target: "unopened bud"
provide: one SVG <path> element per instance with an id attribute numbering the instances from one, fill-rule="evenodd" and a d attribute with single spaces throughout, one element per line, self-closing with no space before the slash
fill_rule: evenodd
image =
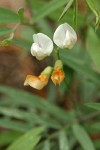
<path id="1" fill-rule="evenodd" d="M 60 85 L 63 80 L 64 80 L 65 76 L 63 69 L 63 64 L 61 60 L 57 60 L 54 67 L 54 70 L 51 76 L 51 79 L 55 85 Z"/>

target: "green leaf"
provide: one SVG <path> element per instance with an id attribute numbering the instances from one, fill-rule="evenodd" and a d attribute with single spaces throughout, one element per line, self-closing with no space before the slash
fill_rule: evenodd
<path id="1" fill-rule="evenodd" d="M 10 28 L 4 27 L 0 27 L 0 36 L 2 36 L 10 33 L 12 29 Z"/>
<path id="2" fill-rule="evenodd" d="M 100 10 L 96 7 L 95 2 L 94 0 L 86 0 L 87 3 L 90 9 L 92 10 L 96 17 L 96 29 L 99 25 L 100 21 Z"/>
<path id="3" fill-rule="evenodd" d="M 38 24 L 39 29 L 40 28 L 42 33 L 46 34 L 52 38 L 53 32 L 53 31 L 50 24 L 48 23 L 46 19 L 41 19 L 37 22 Z"/>
<path id="4" fill-rule="evenodd" d="M 40 8 L 35 16 L 34 18 L 33 16 L 32 22 L 34 23 L 47 16 L 52 12 L 59 8 L 65 4 L 67 3 L 65 2 L 69 0 L 60 0 L 62 1 L 57 0 L 53 0 L 49 2 L 47 2 L 49 3 L 45 5 L 41 8 Z"/>
<path id="5" fill-rule="evenodd" d="M 67 11 L 71 6 L 74 1 L 75 0 L 69 0 L 67 4 L 59 18 L 58 21 L 61 20 Z"/>
<path id="6" fill-rule="evenodd" d="M 31 131 L 29 131 L 19 138 L 12 143 L 7 149 L 8 150 L 23 150 L 21 149 L 28 150 L 33 150 L 34 149 L 36 145 L 39 141 L 41 137 L 40 135 L 41 133 L 44 129 L 45 128 L 36 128 L 32 129 Z"/>
<path id="7" fill-rule="evenodd" d="M 99 68 L 100 70 L 100 40 L 96 34 L 92 27 L 90 27 L 88 31 L 87 38 L 87 44 L 86 42 L 88 52 L 93 60 L 98 70 Z"/>
<path id="8" fill-rule="evenodd" d="M 67 12 L 67 18 L 65 14 L 63 17 L 59 22 L 61 25 L 62 23 L 63 22 L 68 22 L 69 24 L 73 24 L 73 18 L 72 20 L 73 16 L 73 10 L 69 8 L 69 10 Z M 49 14 L 49 18 L 53 20 L 54 21 L 58 20 L 59 16 L 59 14 L 61 14 L 62 13 L 61 8 L 64 9 L 62 7 L 56 10 L 56 11 Z M 84 22 L 84 15 L 83 15 L 80 13 L 78 13 L 77 16 L 78 20 L 77 21 L 77 28 L 79 28 L 83 26 Z"/>
<path id="9" fill-rule="evenodd" d="M 6 94 L 12 98 L 10 102 L 12 103 L 14 99 L 14 105 L 15 103 L 19 104 L 22 104 L 23 106 L 23 104 L 30 107 L 31 108 L 37 108 L 41 110 L 42 110 L 42 111 L 54 116 L 59 119 L 65 122 L 66 121 L 73 119 L 74 115 L 72 112 L 68 112 L 57 107 L 48 102 L 37 96 L 31 94 L 22 90 L 15 89 L 5 86 L 0 86 L 0 92 L 2 92 Z"/>
<path id="10" fill-rule="evenodd" d="M 21 120 L 23 120 L 29 124 L 29 128 L 31 123 L 33 125 L 34 125 L 38 124 L 48 126 L 46 127 L 50 127 L 56 129 L 57 129 L 61 127 L 60 123 L 54 119 L 49 117 L 49 116 L 41 114 L 42 115 L 40 115 L 34 111 L 30 113 L 30 111 L 27 111 L 26 113 L 26 111 L 15 108 L 2 106 L 0 108 L 0 114 L 4 116 L 9 117 L 9 119 L 12 117 L 17 119 L 17 122 L 21 123 Z M 0 121 L 0 126 L 2 126 L 6 127 L 5 124 L 6 123 L 5 121 L 3 125 Z M 10 123 L 13 125 L 13 122 Z M 4 98 L 3 101 L 5 101 Z M 8 99 L 7 100 L 8 102 Z"/>
<path id="11" fill-rule="evenodd" d="M 100 103 L 93 102 L 95 103 L 91 102 L 93 103 L 86 103 L 85 105 L 94 109 L 99 110 L 100 110 Z"/>
<path id="12" fill-rule="evenodd" d="M 48 36 L 52 37 L 53 33 L 51 26 L 48 21 L 49 20 L 44 19 L 46 18 L 42 18 L 37 21 L 37 22 L 39 30 L 41 30 L 41 32 L 45 33 L 43 34 L 48 34 Z M 33 15 L 38 13 L 38 12 L 41 8 L 41 4 L 43 6 L 47 4 L 47 3 L 42 1 L 38 1 L 32 0 L 34 1 L 28 0 L 25 1 L 27 2 L 29 7 L 31 8 L 32 12 Z"/>
<path id="13" fill-rule="evenodd" d="M 65 131 L 61 131 L 60 133 L 59 131 L 59 146 L 60 148 L 58 149 L 63 150 L 69 150 L 69 144 L 67 143 L 69 143 L 67 139 L 67 137 Z"/>
<path id="14" fill-rule="evenodd" d="M 63 61 L 65 65 L 67 65 L 73 69 L 77 72 L 81 74 L 87 79 L 89 79 L 93 81 L 98 85 L 100 86 L 100 74 L 95 72 L 88 63 L 86 59 L 82 56 L 81 56 L 78 54 L 74 52 L 76 50 L 74 49 L 75 50 L 71 52 L 72 51 L 65 50 L 61 50 L 60 53 L 61 58 Z"/>
<path id="15" fill-rule="evenodd" d="M 26 0 L 26 2 L 30 8 L 33 14 L 34 14 L 34 9 L 38 11 L 38 9 L 41 9 L 41 6 L 45 5 L 49 2 L 45 1 L 37 0 L 38 1 L 34 0 Z"/>
<path id="16" fill-rule="evenodd" d="M 15 140 L 23 134 L 15 131 L 6 131 L 8 132 L 4 132 L 0 134 L 0 146 L 6 145 L 10 143 Z"/>
<path id="17" fill-rule="evenodd" d="M 50 150 L 50 141 L 48 140 L 47 139 L 44 143 L 43 149 L 41 150 Z"/>
<path id="18" fill-rule="evenodd" d="M 0 24 L 3 23 L 1 24 L 8 23 L 15 23 L 19 22 L 19 20 L 18 15 L 14 12 L 6 8 L 4 8 L 0 7 Z"/>
<path id="19" fill-rule="evenodd" d="M 73 124 L 72 129 L 75 136 L 78 141 L 84 150 L 95 150 L 94 146 L 90 138 L 84 128 L 78 124 Z"/>
<path id="20" fill-rule="evenodd" d="M 78 10 L 78 7 L 77 0 L 74 0 L 74 5 L 73 18 L 73 23 L 75 31 L 77 27 L 77 18 L 78 12 L 77 14 Z"/>
<path id="21" fill-rule="evenodd" d="M 30 115 L 30 114 L 21 110 L 16 109 L 18 108 L 13 108 L 9 107 L 11 108 L 8 107 L 0 106 L 0 113 L 1 113 L 6 116 L 18 118 L 16 119 L 29 119 Z"/>
<path id="22" fill-rule="evenodd" d="M 81 80 L 80 83 L 80 88 L 79 92 L 80 90 L 79 95 L 81 96 L 81 100 L 84 102 L 89 102 L 94 101 L 94 94 L 97 94 L 98 93 L 97 89 L 97 85 L 95 84 L 93 84 L 95 83 L 88 80 L 83 81 L 85 80 Z M 88 92 L 87 93 L 87 91 L 88 91 Z"/>
<path id="23" fill-rule="evenodd" d="M 100 122 L 98 122 L 91 124 L 92 131 L 94 128 L 95 130 L 96 131 L 100 131 Z"/>
<path id="24" fill-rule="evenodd" d="M 8 118 L 9 119 L 3 118 L 1 118 L 0 121 L 0 127 L 2 127 L 8 129 L 12 129 L 12 130 L 24 132 L 27 131 L 33 127 L 33 125 L 29 125 L 28 123 L 24 123 L 23 121 L 23 123 L 13 120 L 12 120 Z"/>
<path id="25" fill-rule="evenodd" d="M 30 52 L 30 48 L 32 43 L 29 41 L 25 39 L 15 39 L 15 37 L 12 41 L 14 44 L 24 49 L 26 53 L 27 51 L 29 53 Z"/>
<path id="26" fill-rule="evenodd" d="M 21 23 L 23 23 L 24 19 L 24 8 L 20 8 L 18 11 L 19 18 Z"/>

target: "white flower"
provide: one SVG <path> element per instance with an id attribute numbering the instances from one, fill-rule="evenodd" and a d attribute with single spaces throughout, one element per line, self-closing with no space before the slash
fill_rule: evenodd
<path id="1" fill-rule="evenodd" d="M 41 60 L 45 58 L 45 57 L 50 55 L 53 50 L 53 43 L 51 39 L 46 35 L 41 33 L 37 33 L 39 34 L 34 34 L 33 37 L 34 42 L 31 47 L 31 54 L 37 58 L 39 60 Z"/>
<path id="2" fill-rule="evenodd" d="M 77 36 L 75 31 L 74 30 L 69 24 L 65 23 L 63 24 L 62 24 L 59 26 L 58 27 L 55 32 L 53 38 L 54 43 L 59 47 L 62 48 L 69 48 L 69 49 L 73 48 L 73 47 L 77 40 Z"/>

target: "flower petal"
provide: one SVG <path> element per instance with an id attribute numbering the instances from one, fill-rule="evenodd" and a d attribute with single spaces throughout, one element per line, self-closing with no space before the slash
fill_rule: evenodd
<path id="1" fill-rule="evenodd" d="M 25 86 L 28 86 L 29 85 L 34 88 L 40 90 L 46 86 L 48 82 L 48 78 L 49 79 L 47 76 L 43 75 L 37 76 L 27 75 L 26 79 L 24 83 Z"/>
<path id="2" fill-rule="evenodd" d="M 53 43 L 51 39 L 46 35 L 42 33 L 37 33 L 39 34 L 34 34 L 33 37 L 34 42 L 37 43 L 42 50 L 43 53 L 49 56 L 53 50 Z"/>
<path id="3" fill-rule="evenodd" d="M 75 43 L 77 39 L 77 37 L 76 33 L 72 27 L 66 23 L 63 24 L 60 25 L 60 27 L 59 25 L 55 32 L 53 38 L 54 42 L 58 47 L 63 48 L 70 48 L 68 49 L 72 48 Z"/>
<path id="4" fill-rule="evenodd" d="M 51 76 L 51 78 L 52 82 L 56 85 L 60 85 L 64 79 L 65 77 L 64 73 L 62 69 L 57 68 L 57 69 L 54 70 Z"/>
<path id="5" fill-rule="evenodd" d="M 36 56 L 38 50 L 40 50 L 40 47 L 35 43 L 33 43 L 31 47 L 31 54 L 34 56 Z"/>
<path id="6" fill-rule="evenodd" d="M 64 24 L 63 24 L 59 26 L 58 27 L 54 33 L 53 40 L 56 45 L 61 48 L 63 48 L 63 44 L 65 40 L 66 36 L 66 31 L 64 27 Z"/>

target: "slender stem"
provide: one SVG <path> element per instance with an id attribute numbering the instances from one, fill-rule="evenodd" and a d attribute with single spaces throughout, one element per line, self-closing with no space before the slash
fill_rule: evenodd
<path id="1" fill-rule="evenodd" d="M 77 19 L 78 9 L 78 5 L 77 0 L 74 0 L 74 5 L 73 18 L 74 29 L 76 30 L 77 26 Z"/>
<path id="2" fill-rule="evenodd" d="M 57 48 L 56 47 L 55 52 L 57 56 L 57 59 L 60 59 L 59 48 Z"/>
<path id="3" fill-rule="evenodd" d="M 21 23 L 17 23 L 13 29 L 12 28 L 12 32 L 15 32 L 18 28 L 20 24 Z"/>

